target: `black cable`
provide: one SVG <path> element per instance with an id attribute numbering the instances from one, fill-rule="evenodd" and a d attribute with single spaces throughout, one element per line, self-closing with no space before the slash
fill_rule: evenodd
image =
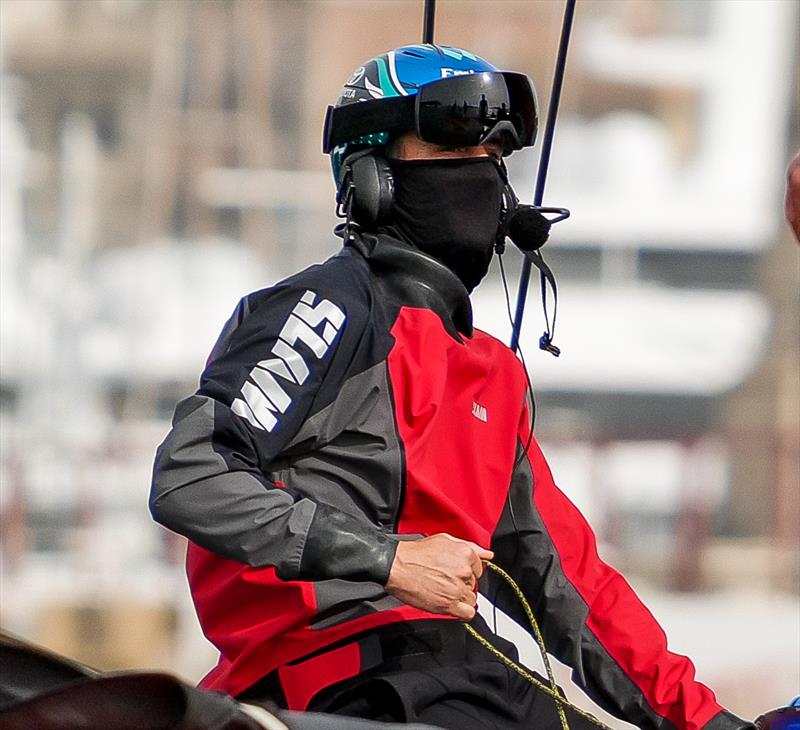
<path id="1" fill-rule="evenodd" d="M 522 461 L 528 450 L 532 441 L 536 411 L 534 395 L 531 380 L 522 349 L 518 348 L 516 352 L 519 356 L 521 363 L 522 363 L 527 385 L 527 390 L 530 406 L 530 424 L 528 438 L 522 453 L 517 459 L 514 464 L 514 472 Z M 503 261 L 502 254 L 498 254 L 498 258 L 501 276 L 505 297 L 507 313 L 512 328 L 514 324 L 513 316 L 511 312 L 510 295 Z"/>
<path id="2" fill-rule="evenodd" d="M 531 378 L 521 348 L 517 348 L 517 353 L 522 363 L 527 385 L 527 392 L 530 405 L 530 423 L 527 443 L 514 464 L 511 479 L 526 455 L 532 441 L 535 416 L 535 402 Z M 514 511 L 513 503 L 511 499 L 511 484 L 506 494 L 506 500 L 515 538 L 513 557 L 509 565 L 510 570 L 516 565 L 521 543 L 520 534 Z M 507 313 L 510 322 L 513 328 L 513 317 L 511 313 L 510 297 L 503 259 L 503 255 L 498 251 L 497 255 L 505 297 Z M 504 584 L 498 581 L 492 599 L 494 632 L 497 633 L 496 623 L 497 599 L 500 590 Z"/>

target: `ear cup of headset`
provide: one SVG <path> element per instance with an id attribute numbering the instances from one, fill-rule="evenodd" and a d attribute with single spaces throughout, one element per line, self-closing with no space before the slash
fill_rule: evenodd
<path id="1" fill-rule="evenodd" d="M 389 221 L 391 212 L 393 197 L 393 175 L 387 160 L 373 150 L 356 152 L 343 161 L 343 185 L 349 185 L 350 189 L 345 192 L 345 199 L 349 198 L 350 214 L 355 221 L 365 227 L 369 228 Z"/>

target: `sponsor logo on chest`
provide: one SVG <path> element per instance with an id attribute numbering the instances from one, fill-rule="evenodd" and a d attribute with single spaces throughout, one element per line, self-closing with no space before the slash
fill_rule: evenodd
<path id="1" fill-rule="evenodd" d="M 292 311 L 279 333 L 277 340 L 271 349 L 272 358 L 262 360 L 255 365 L 241 389 L 241 397 L 234 400 L 231 407 L 233 412 L 249 421 L 256 429 L 272 432 L 279 424 L 280 415 L 286 412 L 292 404 L 292 400 L 281 383 L 305 384 L 310 372 L 307 362 L 296 348 L 297 342 L 303 342 L 317 360 L 323 359 L 343 326 L 346 316 L 340 308 L 325 298 L 316 303 L 317 295 L 308 289 Z M 319 328 L 324 324 L 320 333 Z"/>
<path id="2" fill-rule="evenodd" d="M 488 413 L 486 407 L 477 403 L 478 402 L 473 401 L 472 406 L 472 415 L 479 420 L 483 422 L 488 422 Z"/>

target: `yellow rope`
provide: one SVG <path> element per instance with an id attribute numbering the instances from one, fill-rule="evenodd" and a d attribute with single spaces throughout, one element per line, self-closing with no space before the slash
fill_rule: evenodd
<path id="1" fill-rule="evenodd" d="M 570 730 L 564 710 L 565 706 L 604 730 L 613 730 L 592 715 L 571 703 L 561 692 L 555 680 L 546 651 L 544 639 L 530 605 L 518 585 L 508 573 L 498 566 L 488 561 L 484 561 L 485 566 L 503 578 L 517 596 L 525 612 L 531 626 L 545 666 L 550 686 L 546 685 L 521 666 L 498 650 L 487 639 L 482 636 L 469 624 L 464 624 L 466 631 L 507 666 L 512 669 L 525 679 L 543 691 L 554 699 L 563 730 Z"/>

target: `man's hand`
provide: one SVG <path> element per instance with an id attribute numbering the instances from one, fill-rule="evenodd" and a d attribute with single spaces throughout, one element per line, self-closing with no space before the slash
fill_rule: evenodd
<path id="1" fill-rule="evenodd" d="M 444 533 L 417 540 L 399 542 L 386 587 L 388 593 L 410 605 L 434 613 L 448 615 L 468 621 L 475 616 L 477 599 L 475 590 L 477 581 L 483 571 L 482 559 L 492 559 L 493 553 L 471 542 L 458 539 Z"/>

